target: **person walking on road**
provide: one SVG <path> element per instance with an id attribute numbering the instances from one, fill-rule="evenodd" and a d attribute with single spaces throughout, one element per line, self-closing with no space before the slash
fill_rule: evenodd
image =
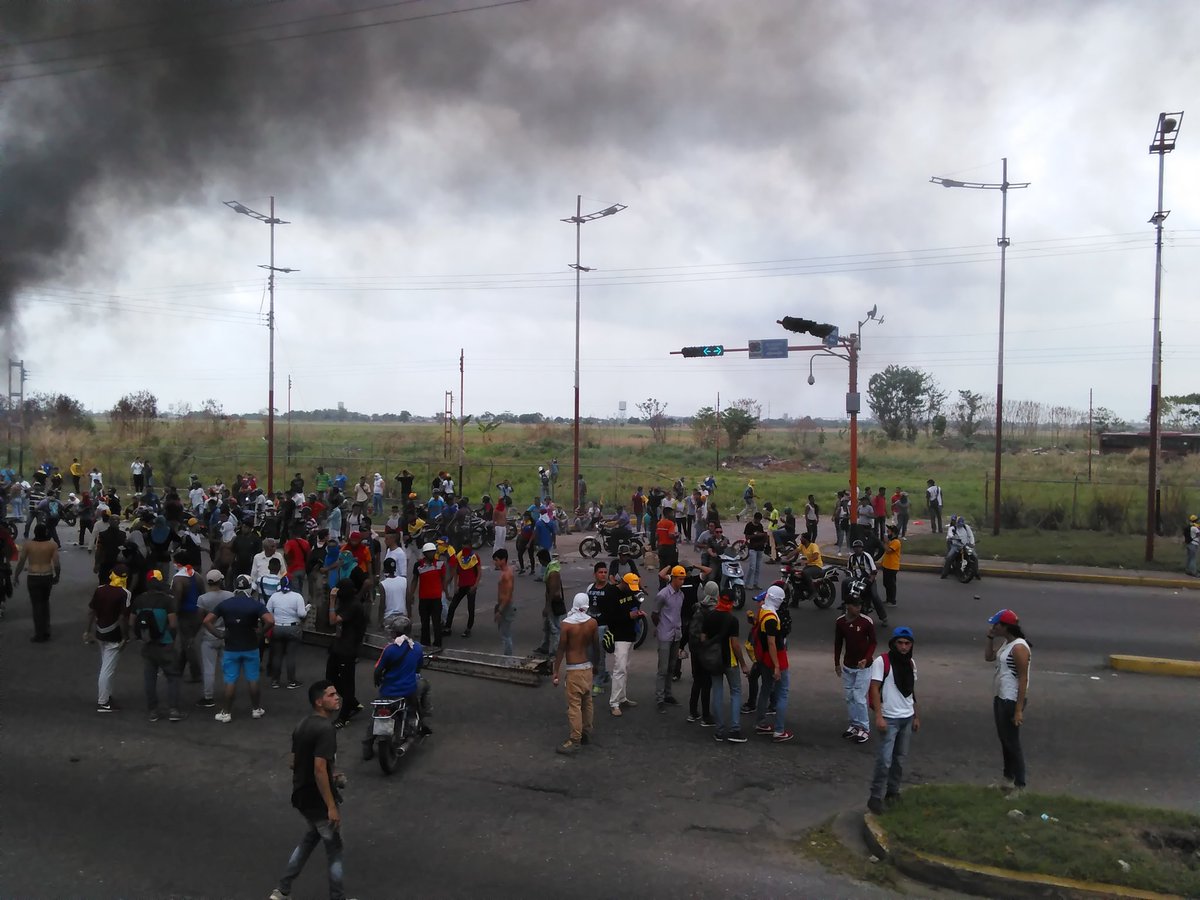
<path id="1" fill-rule="evenodd" d="M 311 686 L 308 693 L 312 712 L 293 731 L 291 742 L 292 789 L 291 804 L 304 817 L 307 827 L 305 834 L 290 856 L 285 872 L 268 900 L 289 900 L 292 885 L 301 872 L 318 843 L 324 844 L 328 864 L 329 894 L 331 900 L 344 900 L 341 823 L 339 790 L 345 785 L 344 775 L 335 771 L 337 746 L 334 722 L 342 705 L 342 699 L 331 681 L 318 681 Z"/>
<path id="2" fill-rule="evenodd" d="M 740 522 L 743 516 L 752 516 L 757 510 L 757 495 L 755 487 L 756 483 L 754 479 L 749 479 L 743 493 L 743 499 L 744 505 L 742 509 L 735 518 Z"/>
<path id="3" fill-rule="evenodd" d="M 561 620 L 566 615 L 565 598 L 562 583 L 561 562 L 545 551 L 539 551 L 539 560 L 545 569 L 545 601 L 542 614 L 543 624 L 543 640 L 533 653 L 552 658 L 557 654 L 560 637 Z"/>
<path id="4" fill-rule="evenodd" d="M 870 684 L 870 668 L 874 660 L 876 641 L 874 624 L 870 617 L 861 614 L 861 598 L 849 596 L 845 603 L 845 613 L 836 620 L 834 635 L 834 672 L 842 679 L 849 724 L 842 737 L 857 743 L 865 743 L 869 740 L 870 728 L 867 700 Z"/>
<path id="5" fill-rule="evenodd" d="M 514 656 L 512 630 L 516 612 L 513 572 L 509 563 L 507 549 L 495 550 L 492 557 L 494 568 L 499 574 L 497 585 L 497 600 L 494 610 L 494 617 L 502 643 L 502 649 L 505 656 Z"/>
<path id="6" fill-rule="evenodd" d="M 1186 556 L 1185 573 L 1192 577 L 1198 577 L 1197 562 L 1197 554 L 1200 547 L 1200 518 L 1194 514 L 1189 516 L 1188 524 L 1185 530 L 1185 546 Z"/>
<path id="7" fill-rule="evenodd" d="M 203 710 L 215 707 L 214 691 L 217 663 L 224 646 L 224 623 L 219 619 L 214 621 L 211 629 L 202 626 L 199 635 L 199 639 L 202 668 L 202 695 L 195 705 Z M 198 599 L 198 607 L 204 617 L 213 612 L 224 601 L 234 596 L 232 592 L 224 589 L 224 576 L 220 570 L 212 568 L 205 575 L 206 592 Z"/>
<path id="8" fill-rule="evenodd" d="M 786 728 L 786 716 L 790 682 L 790 675 L 786 641 L 790 620 L 782 618 L 788 614 L 784 605 L 786 597 L 784 589 L 777 585 L 773 585 L 762 594 L 762 605 L 757 615 L 754 630 L 754 652 L 762 671 L 763 685 L 763 697 L 759 698 L 755 734 L 773 737 L 775 744 L 793 739 L 793 733 Z M 772 710 L 775 714 L 774 724 L 765 721 Z"/>
<path id="9" fill-rule="evenodd" d="M 900 787 L 911 738 L 921 727 L 915 692 L 917 669 L 913 656 L 914 634 L 908 627 L 900 626 L 895 629 L 889 643 L 889 651 L 872 662 L 870 691 L 871 705 L 875 711 L 875 724 L 879 738 L 877 756 L 867 806 L 873 814 L 883 813 L 884 802 L 892 803 L 900 799 Z"/>
<path id="10" fill-rule="evenodd" d="M 43 643 L 50 640 L 50 598 L 52 589 L 59 581 L 61 570 L 58 544 L 51 540 L 48 526 L 39 522 L 34 528 L 32 541 L 28 540 L 22 545 L 12 580 L 14 587 L 18 586 L 20 573 L 28 567 L 28 589 L 32 610 L 34 633 L 30 640 L 34 643 Z"/>
<path id="11" fill-rule="evenodd" d="M 885 593 L 885 601 L 888 606 L 897 606 L 897 584 L 902 546 L 896 525 L 888 525 L 884 552 L 879 564 Z"/>
<path id="12" fill-rule="evenodd" d="M 89 604 L 89 618 L 83 641 L 89 643 L 100 643 L 101 659 L 97 687 L 97 713 L 113 712 L 119 708 L 112 698 L 111 685 L 115 674 L 120 653 L 129 639 L 129 614 L 131 603 L 131 595 L 125 585 L 127 571 L 122 563 L 110 575 L 110 584 L 97 587 Z"/>
<path id="13" fill-rule="evenodd" d="M 732 601 L 727 597 L 720 597 L 714 610 L 705 613 L 702 624 L 701 641 L 706 642 L 711 640 L 719 643 L 724 660 L 724 672 L 712 674 L 712 711 L 716 722 L 715 741 L 722 742 L 744 743 L 748 740 L 743 734 L 740 726 L 741 704 L 741 675 L 749 676 L 750 668 L 743 653 L 742 645 L 738 637 L 739 625 L 732 611 Z M 728 684 L 730 694 L 728 707 L 725 700 L 725 688 Z"/>
<path id="14" fill-rule="evenodd" d="M 931 533 L 942 533 L 942 523 L 941 512 L 943 508 L 943 497 L 941 489 L 932 478 L 927 480 L 926 496 L 931 529 Z"/>
<path id="15" fill-rule="evenodd" d="M 568 755 L 575 753 L 581 745 L 590 743 L 594 722 L 592 691 L 592 664 L 589 655 L 597 629 L 596 620 L 587 613 L 591 601 L 586 593 L 577 593 L 573 599 L 571 611 L 562 621 L 559 643 L 554 658 L 552 683 L 556 686 L 560 683 L 560 670 L 565 672 L 564 685 L 567 701 L 567 715 L 570 728 L 570 737 L 555 749 L 559 754 Z"/>
<path id="16" fill-rule="evenodd" d="M 161 717 L 158 707 L 157 682 L 160 669 L 167 682 L 168 716 L 171 722 L 181 722 L 185 717 L 179 707 L 182 656 L 176 645 L 178 631 L 177 608 L 173 596 L 164 588 L 162 571 L 155 569 L 145 573 L 146 587 L 134 600 L 135 635 L 144 642 L 142 649 L 145 693 L 149 722 L 157 722 Z"/>
<path id="17" fill-rule="evenodd" d="M 442 629 L 443 618 L 441 604 L 449 582 L 449 576 L 446 564 L 438 555 L 437 544 L 428 541 L 421 548 L 422 556 L 414 565 L 408 585 L 410 611 L 414 606 L 413 599 L 421 621 L 420 643 L 427 647 L 431 646 L 431 625 L 432 629 L 432 646 L 441 646 L 443 638 Z"/>
<path id="18" fill-rule="evenodd" d="M 675 565 L 670 571 L 670 581 L 656 595 L 651 614 L 651 620 L 655 627 L 658 644 L 658 653 L 656 683 L 656 703 L 659 712 L 666 712 L 666 705 L 678 705 L 678 700 L 672 695 L 672 674 L 682 639 L 682 610 L 684 595 L 682 588 L 687 572 L 683 566 Z"/>
<path id="19" fill-rule="evenodd" d="M 1002 609 L 988 619 L 987 644 L 985 648 L 985 661 L 995 662 L 993 713 L 1003 757 L 1003 777 L 1011 786 L 1010 797 L 1018 795 L 1026 787 L 1026 766 L 1020 739 L 1020 732 L 1028 696 L 1031 656 L 1029 645 L 1020 626 L 1017 614 L 1012 609 Z"/>
<path id="20" fill-rule="evenodd" d="M 622 579 L 610 586 L 601 599 L 601 622 L 606 628 L 605 649 L 612 648 L 613 660 L 610 697 L 609 703 L 611 715 L 618 717 L 623 716 L 623 709 L 638 706 L 637 702 L 628 697 L 627 686 L 629 657 L 637 636 L 637 620 L 643 616 L 639 602 L 640 578 L 632 573 L 627 573 Z"/>
<path id="21" fill-rule="evenodd" d="M 344 577 L 331 591 L 328 617 L 329 623 L 338 629 L 330 646 L 327 661 L 326 679 L 337 686 L 337 691 L 342 700 L 341 711 L 335 725 L 338 729 L 343 727 L 364 708 L 356 696 L 355 668 L 368 624 L 368 615 L 359 598 L 359 592 L 353 580 Z"/>

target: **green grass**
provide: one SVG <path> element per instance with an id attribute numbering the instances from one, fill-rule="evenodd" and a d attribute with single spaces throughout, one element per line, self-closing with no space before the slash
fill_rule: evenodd
<path id="1" fill-rule="evenodd" d="M 894 866 L 886 859 L 873 862 L 858 853 L 849 851 L 834 832 L 830 822 L 807 831 L 797 844 L 798 849 L 828 870 L 860 881 L 869 882 L 897 891 L 901 886 Z"/>
<path id="2" fill-rule="evenodd" d="M 881 819 L 892 843 L 901 847 L 964 861 L 1016 870 L 1105 883 L 1186 896 L 1200 896 L 1200 817 L 1180 812 L 1140 807 L 1062 796 L 1030 794 L 1012 802 L 995 790 L 966 786 L 927 786 L 906 791 L 903 801 L 887 811 Z M 1013 819 L 1007 813 L 1014 808 L 1025 812 L 1024 818 Z M 1125 871 L 1117 861 L 1124 860 L 1129 868 Z M 1043 812 L 1052 818 L 1048 821 L 1041 819 Z"/>
<path id="3" fill-rule="evenodd" d="M 1015 562 L 1180 572 L 1183 561 L 1182 547 L 1169 537 L 1159 539 L 1155 560 L 1149 563 L 1144 560 L 1145 538 L 1141 535 L 1117 534 L 1076 530 L 1047 532 L 1028 529 L 1006 530 L 999 536 L 992 536 L 990 527 L 976 525 L 977 548 L 985 569 L 988 560 L 996 559 Z M 909 529 L 909 539 L 904 548 L 907 554 L 944 556 L 945 551 L 945 537 L 924 532 L 925 525 Z"/>

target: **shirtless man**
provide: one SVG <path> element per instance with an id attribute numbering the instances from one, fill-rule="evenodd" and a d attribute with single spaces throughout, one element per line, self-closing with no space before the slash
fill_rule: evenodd
<path id="1" fill-rule="evenodd" d="M 494 611 L 494 616 L 503 644 L 503 653 L 507 656 L 513 656 L 512 627 L 516 611 L 513 594 L 514 580 L 506 549 L 502 548 L 495 551 L 492 556 L 495 570 L 500 573 L 497 588 L 497 601 Z"/>
<path id="2" fill-rule="evenodd" d="M 582 744 L 590 743 L 593 728 L 592 675 L 592 664 L 589 653 L 597 632 L 597 621 L 588 614 L 589 595 L 581 592 L 575 595 L 570 613 L 562 620 L 559 644 L 553 667 L 553 684 L 558 686 L 560 678 L 559 674 L 565 658 L 565 688 L 567 700 L 567 713 L 571 731 L 570 738 L 556 748 L 558 753 L 568 755 L 575 753 Z"/>
<path id="3" fill-rule="evenodd" d="M 39 523 L 34 528 L 33 539 L 23 544 L 12 580 L 14 587 L 18 585 L 21 572 L 28 567 L 28 588 L 32 610 L 34 633 L 30 640 L 36 644 L 50 641 L 50 597 L 52 586 L 58 583 L 61 571 L 58 546 L 50 537 L 49 529 L 45 524 Z"/>

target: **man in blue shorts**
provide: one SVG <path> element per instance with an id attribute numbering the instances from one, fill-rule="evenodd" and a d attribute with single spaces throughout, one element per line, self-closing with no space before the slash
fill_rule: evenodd
<path id="1" fill-rule="evenodd" d="M 221 710 L 214 715 L 215 721 L 228 724 L 232 720 L 231 709 L 239 676 L 245 674 L 252 703 L 252 717 L 257 720 L 266 714 L 260 703 L 259 679 L 260 675 L 259 626 L 271 627 L 275 621 L 262 602 L 251 596 L 252 582 L 246 574 L 237 577 L 235 594 L 220 603 L 213 612 L 207 613 L 203 625 L 212 635 L 217 635 L 214 625 L 218 617 L 225 623 L 224 650 L 222 668 L 224 687 Z"/>

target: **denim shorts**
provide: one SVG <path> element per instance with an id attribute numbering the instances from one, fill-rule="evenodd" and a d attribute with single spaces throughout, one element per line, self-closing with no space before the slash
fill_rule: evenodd
<path id="1" fill-rule="evenodd" d="M 231 651 L 227 649 L 223 653 L 222 667 L 223 679 L 228 684 L 232 684 L 237 681 L 240 673 L 244 673 L 248 681 L 258 681 L 260 676 L 260 659 L 258 650 L 240 651 Z"/>

